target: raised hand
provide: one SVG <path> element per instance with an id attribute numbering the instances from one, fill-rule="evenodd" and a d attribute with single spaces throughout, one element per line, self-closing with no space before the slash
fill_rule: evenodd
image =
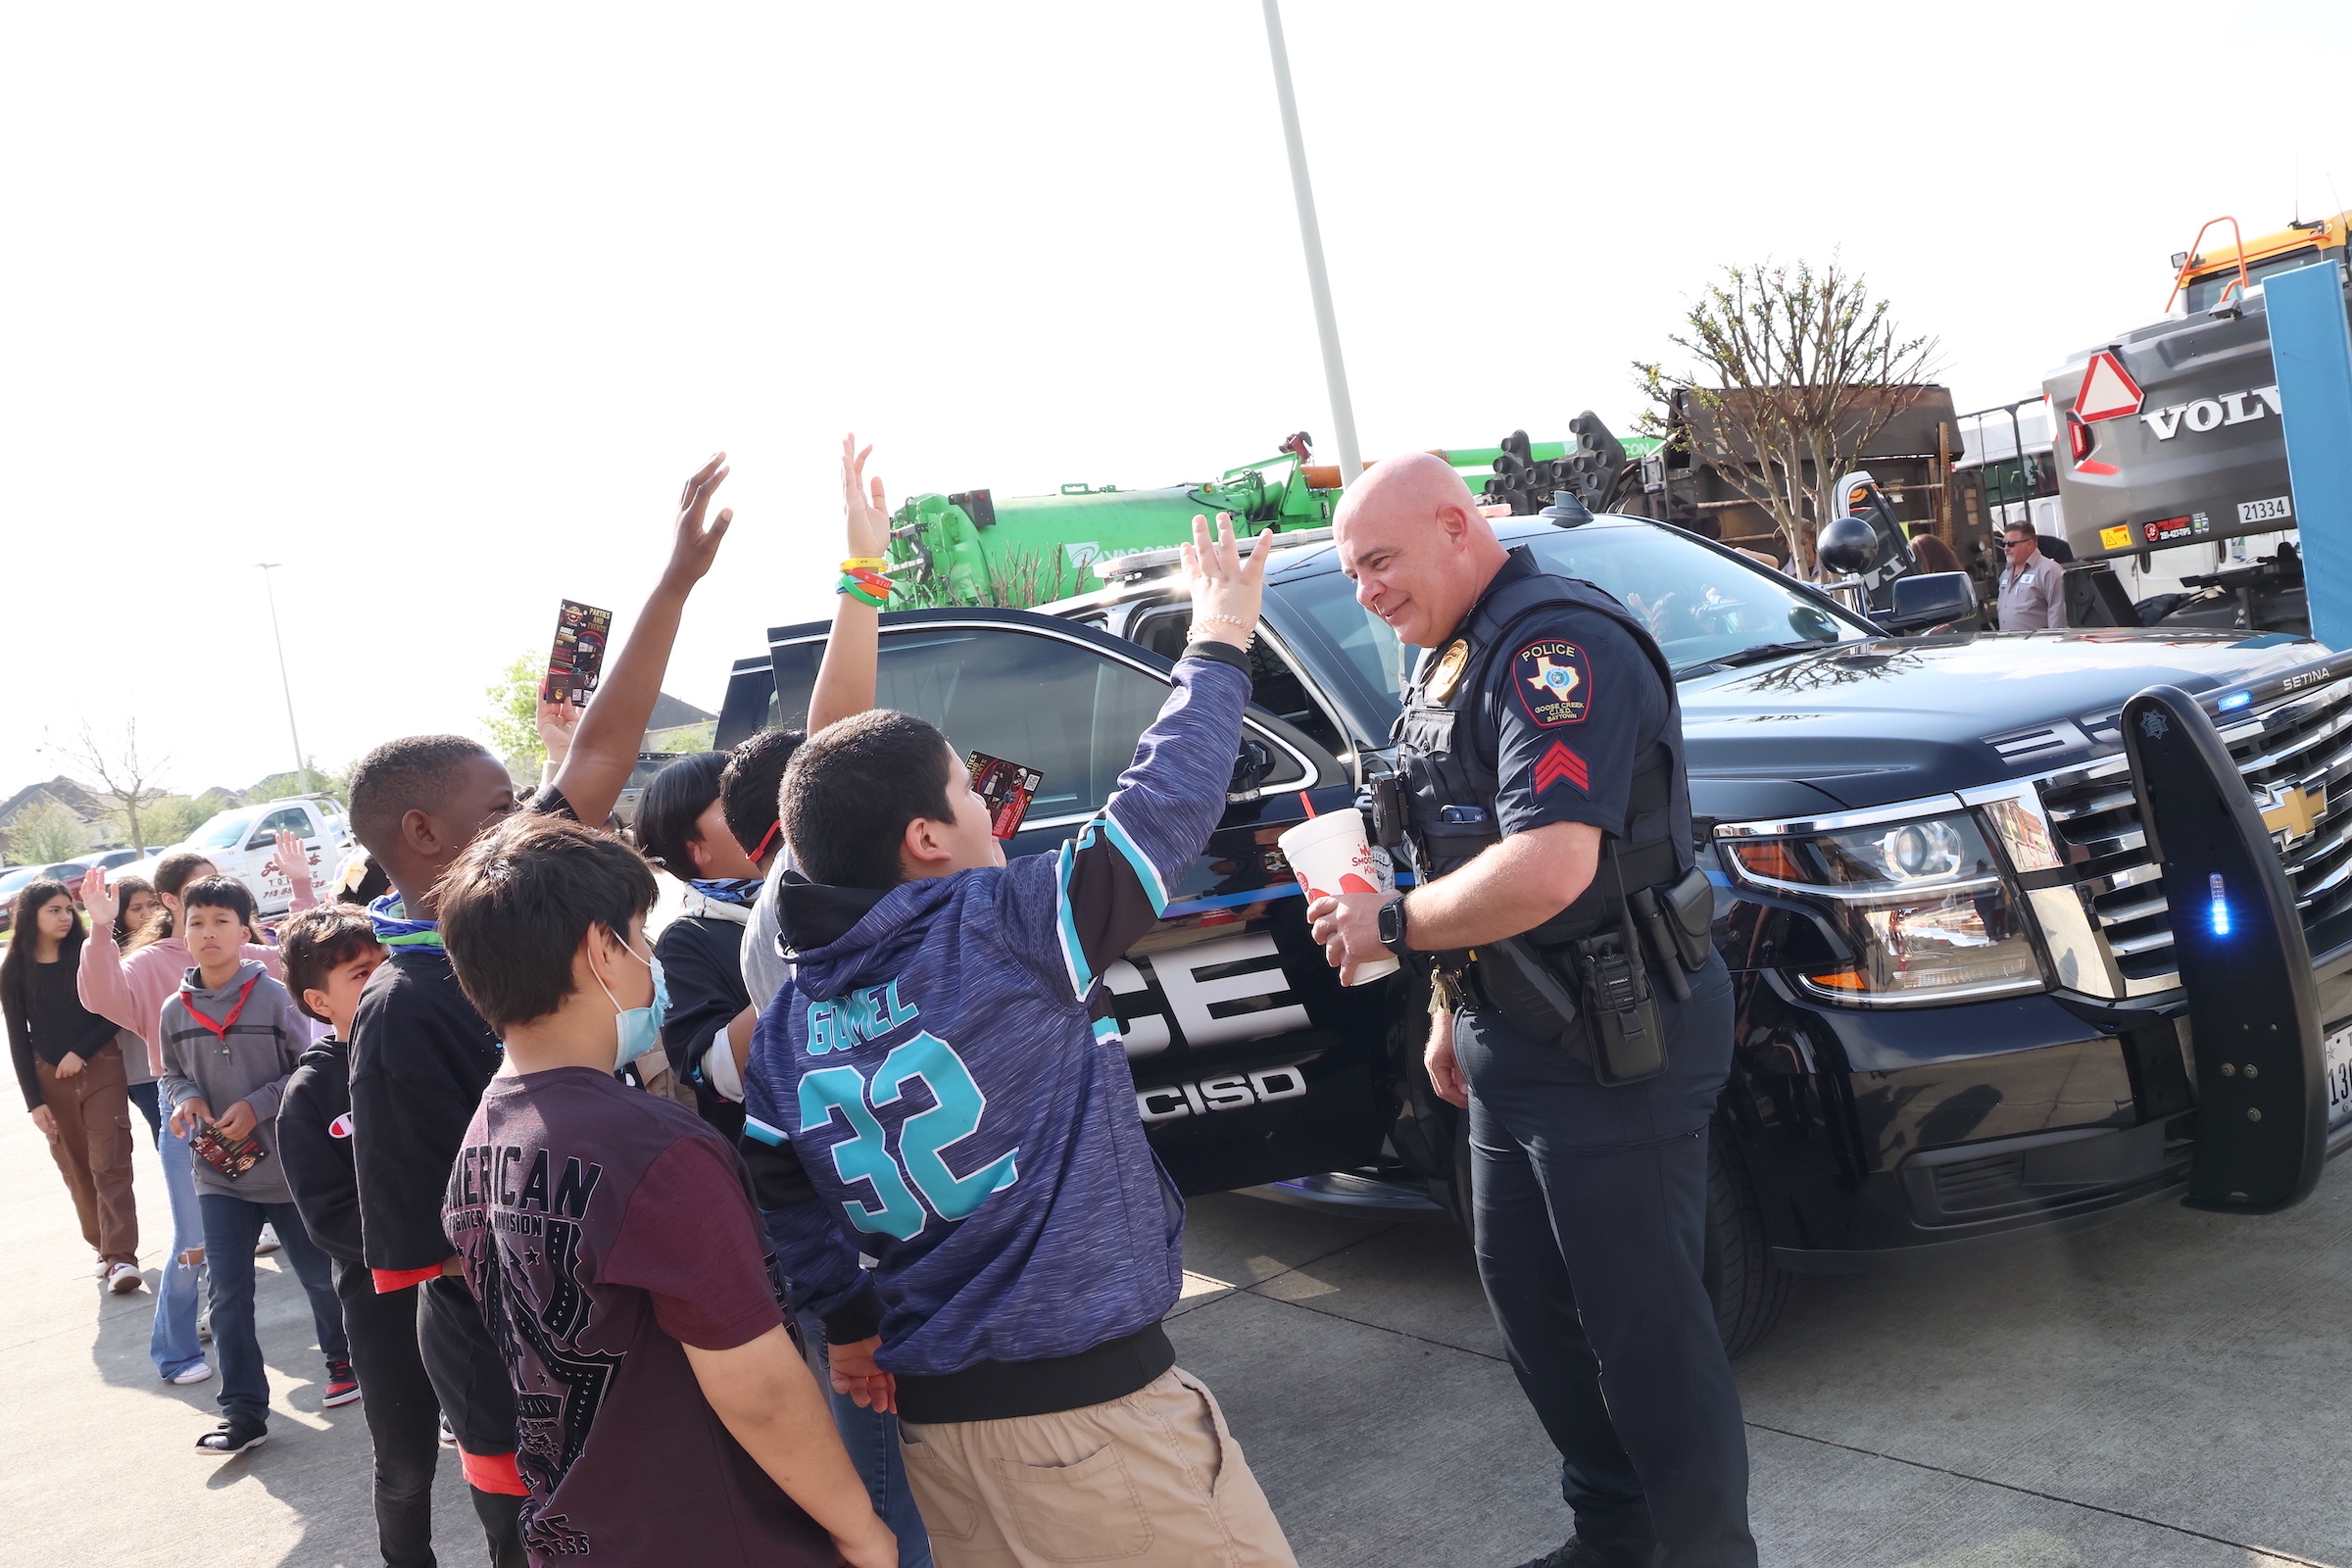
<path id="1" fill-rule="evenodd" d="M 85 873 L 80 885 L 80 899 L 92 921 L 93 927 L 111 927 L 119 909 L 119 901 L 107 882 L 104 869 L 93 865 Z"/>
<path id="2" fill-rule="evenodd" d="M 1241 561 L 1230 514 L 1218 514 L 1218 529 L 1213 535 L 1205 517 L 1197 514 L 1193 520 L 1193 541 L 1182 546 L 1182 559 L 1193 602 L 1192 639 L 1224 642 L 1236 647 L 1246 647 L 1257 626 L 1273 530 L 1267 528 L 1257 537 L 1248 563 Z"/>
<path id="3" fill-rule="evenodd" d="M 567 754 L 582 711 L 566 695 L 551 701 L 543 699 L 537 702 L 534 722 L 550 762 L 560 765 Z"/>
<path id="4" fill-rule="evenodd" d="M 725 453 L 716 453 L 683 485 L 672 554 L 664 574 L 665 583 L 678 588 L 690 587 L 708 572 L 733 517 L 731 509 L 722 510 L 706 525 L 705 514 L 711 497 L 730 471 L 725 466 Z"/>
<path id="5" fill-rule="evenodd" d="M 848 553 L 851 558 L 886 558 L 889 535 L 889 514 L 882 479 L 864 476 L 864 465 L 873 448 L 858 448 L 854 434 L 845 435 L 842 453 L 842 475 Z"/>
<path id="6" fill-rule="evenodd" d="M 292 887 L 299 889 L 315 885 L 315 878 L 303 841 L 294 833 L 282 830 L 276 835 L 270 865 L 286 877 Z"/>

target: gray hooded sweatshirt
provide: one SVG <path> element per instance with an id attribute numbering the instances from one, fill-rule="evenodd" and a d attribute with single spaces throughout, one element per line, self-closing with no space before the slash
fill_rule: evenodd
<path id="1" fill-rule="evenodd" d="M 311 1040 L 312 1030 L 283 986 L 257 961 L 247 959 L 224 988 L 205 990 L 198 968 L 187 969 L 178 992 L 165 1003 L 161 1014 L 162 1095 L 174 1109 L 189 1099 L 203 1098 L 216 1118 L 243 1100 L 259 1118 L 255 1132 L 268 1155 L 238 1179 L 225 1178 L 200 1158 L 194 1161 L 197 1191 L 242 1199 L 259 1204 L 292 1201 L 277 1148 L 276 1117 L 285 1083 Z"/>

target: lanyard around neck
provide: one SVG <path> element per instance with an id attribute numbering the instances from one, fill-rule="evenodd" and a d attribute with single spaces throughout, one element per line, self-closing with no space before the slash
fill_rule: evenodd
<path id="1" fill-rule="evenodd" d="M 240 990 L 237 1001 L 224 1019 L 217 1022 L 198 1009 L 191 1000 L 187 1004 L 187 1009 L 197 1022 L 224 1043 L 226 1034 L 236 1023 L 260 975 L 248 979 Z"/>

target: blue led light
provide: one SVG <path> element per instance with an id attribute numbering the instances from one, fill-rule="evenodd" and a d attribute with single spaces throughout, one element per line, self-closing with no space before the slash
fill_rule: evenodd
<path id="1" fill-rule="evenodd" d="M 2239 691 L 2223 698 L 2218 705 L 2219 711 L 2228 711 L 2249 705 L 2251 698 L 2250 692 Z"/>
<path id="2" fill-rule="evenodd" d="M 2210 918 L 2212 933 L 2218 937 L 2228 936 L 2230 931 L 2230 918 L 2226 897 L 2224 878 L 2217 872 L 2209 875 Z"/>

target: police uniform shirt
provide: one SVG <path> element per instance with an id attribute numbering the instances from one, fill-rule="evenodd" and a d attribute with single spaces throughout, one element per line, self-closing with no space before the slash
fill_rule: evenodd
<path id="1" fill-rule="evenodd" d="M 1638 766 L 1657 740 L 1667 713 L 1666 697 L 1651 660 L 1623 627 L 1603 614 L 1562 605 L 1531 614 L 1510 629 L 1507 646 L 1496 652 L 1481 707 L 1497 739 L 1496 830 L 1505 836 L 1559 822 L 1586 822 L 1621 839 L 1631 836 L 1630 787 Z M 1515 559 L 1497 574 L 1488 592 L 1531 571 Z"/>

